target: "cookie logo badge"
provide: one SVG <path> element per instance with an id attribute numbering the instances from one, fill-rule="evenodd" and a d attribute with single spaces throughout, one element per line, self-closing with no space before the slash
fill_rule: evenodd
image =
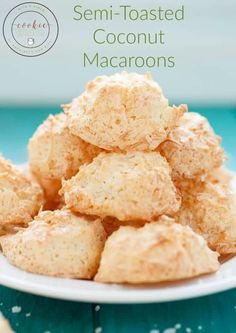
<path id="1" fill-rule="evenodd" d="M 3 24 L 3 36 L 8 46 L 15 52 L 20 55 L 28 57 L 33 57 L 41 55 L 49 51 L 55 43 L 57 39 L 59 30 L 57 19 L 51 10 L 42 4 L 33 2 L 25 2 L 14 7 L 7 15 Z"/>

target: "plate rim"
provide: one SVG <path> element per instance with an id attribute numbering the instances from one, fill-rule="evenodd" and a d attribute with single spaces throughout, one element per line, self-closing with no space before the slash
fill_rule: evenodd
<path id="1" fill-rule="evenodd" d="M 110 284 L 108 285 L 111 290 L 88 290 L 88 288 L 81 288 L 84 282 L 92 283 L 97 285 L 102 283 L 92 281 L 68 279 L 63 278 L 46 276 L 25 272 L 18 268 L 11 265 L 4 256 L 0 253 L 0 262 L 5 264 L 15 271 L 17 271 L 24 275 L 26 279 L 18 279 L 13 276 L 4 275 L 1 268 L 0 275 L 0 284 L 6 287 L 35 295 L 64 300 L 82 302 L 87 302 L 105 304 L 130 304 L 159 303 L 183 300 L 210 295 L 228 290 L 236 287 L 236 275 L 232 275 L 228 276 L 223 279 L 216 279 L 216 281 L 206 282 L 205 284 L 197 283 L 194 285 L 183 285 L 181 280 L 175 282 L 181 284 L 181 287 L 177 286 L 170 288 L 166 288 L 160 289 L 160 287 L 155 289 L 147 285 L 147 289 L 138 290 L 133 285 L 126 288 L 131 288 L 131 292 L 122 285 Z M 62 286 L 60 288 L 38 282 L 31 282 L 36 277 L 42 280 L 57 281 L 57 283 L 61 281 L 73 281 L 73 284 L 81 283 L 78 289 L 68 288 Z M 211 277 L 218 272 L 195 278 L 200 280 L 209 277 Z M 228 261 L 235 259 L 235 265 L 236 263 L 236 256 Z M 194 281 L 194 279 L 188 279 L 187 282 Z M 112 286 L 117 287 L 112 290 Z"/>

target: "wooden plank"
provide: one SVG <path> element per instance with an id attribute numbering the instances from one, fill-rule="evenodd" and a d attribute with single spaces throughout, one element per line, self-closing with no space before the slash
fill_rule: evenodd
<path id="1" fill-rule="evenodd" d="M 190 333 L 236 333 L 236 290 L 232 290 L 227 292 L 205 297 L 195 299 L 176 302 L 140 305 L 101 305 L 99 312 L 100 318 L 99 317 L 102 333 Z"/>
<path id="2" fill-rule="evenodd" d="M 93 325 L 92 308 L 90 304 L 84 303 L 64 301 L 31 295 L 13 290 L 4 287 L 0 287 L 0 310 L 3 314 L 10 322 L 12 327 L 16 333 L 42 333 L 46 332 L 55 333 L 93 333 Z M 21 307 L 21 311 L 18 313 L 13 313 L 16 306 Z"/>

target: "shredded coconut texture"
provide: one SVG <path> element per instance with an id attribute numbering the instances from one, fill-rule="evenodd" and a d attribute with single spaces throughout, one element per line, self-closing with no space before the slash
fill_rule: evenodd
<path id="1" fill-rule="evenodd" d="M 50 200 L 54 200 L 61 186 L 62 179 L 68 179 L 75 175 L 82 164 L 91 162 L 93 159 L 102 150 L 87 143 L 78 137 L 70 133 L 66 123 L 66 115 L 62 113 L 57 115 L 48 117 L 38 128 L 29 142 L 29 162 L 31 170 L 34 175 L 38 180 L 44 189 L 48 199 Z"/>
<path id="2" fill-rule="evenodd" d="M 168 161 L 173 171 L 173 177 L 180 180 L 184 178 L 192 179 L 209 173 L 214 169 L 220 167 L 225 161 L 224 151 L 220 146 L 220 138 L 216 136 L 213 130 L 210 126 L 206 118 L 196 113 L 189 112 L 184 114 L 180 119 L 178 126 L 170 132 L 166 141 L 160 145 L 159 150 Z"/>
<path id="3" fill-rule="evenodd" d="M 167 162 L 158 152 L 129 152 L 127 153 L 102 153 L 94 159 L 92 163 L 81 168 L 77 175 L 64 183 L 61 192 L 64 196 L 67 207 L 73 211 L 104 217 L 109 216 L 114 217 L 122 221 L 143 220 L 149 221 L 157 217 L 162 214 L 172 214 L 178 210 L 180 206 L 180 198 L 172 181 L 170 175 L 171 171 Z"/>
<path id="4" fill-rule="evenodd" d="M 15 226 L 20 225 L 27 225 L 33 218 L 38 212 L 44 203 L 44 199 L 43 192 L 40 186 L 35 182 L 24 175 L 24 173 L 15 168 L 11 162 L 6 160 L 0 156 L 0 232 L 4 233 L 8 231 Z"/>
<path id="5" fill-rule="evenodd" d="M 165 140 L 170 130 L 177 124 L 180 117 L 186 110 L 186 106 L 182 105 L 179 107 L 168 107 L 168 100 L 164 97 L 161 89 L 157 83 L 153 81 L 150 74 L 144 75 L 123 72 L 110 76 L 100 76 L 89 82 L 84 93 L 70 104 L 65 106 L 65 111 L 68 116 L 68 125 L 72 133 L 80 137 L 84 140 L 92 144 L 107 150 L 138 150 L 147 151 L 154 150 L 161 142 Z"/>
<path id="6" fill-rule="evenodd" d="M 205 240 L 200 236 L 193 232 L 191 228 L 177 224 L 172 220 L 168 221 L 162 218 L 159 221 L 147 224 L 141 228 L 136 228 L 128 226 L 122 227 L 111 235 L 106 242 L 98 272 L 94 279 L 99 282 L 118 283 L 146 283 L 176 280 L 195 276 L 216 271 L 219 267 L 218 259 L 218 254 L 209 249 Z"/>
<path id="7" fill-rule="evenodd" d="M 17 234 L 4 236 L 0 238 L 3 253 L 12 264 L 26 271 L 39 274 L 64 277 L 87 279 L 91 279 L 95 274 L 99 264 L 100 256 L 104 246 L 106 234 L 100 220 L 87 217 L 78 216 L 66 210 L 57 210 L 52 212 L 48 211 L 41 212 L 29 225 L 28 228 L 20 230 Z"/>

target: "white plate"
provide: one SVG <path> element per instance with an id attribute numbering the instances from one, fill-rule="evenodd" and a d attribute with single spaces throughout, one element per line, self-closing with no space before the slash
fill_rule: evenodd
<path id="1" fill-rule="evenodd" d="M 221 265 L 220 270 L 216 273 L 185 281 L 145 286 L 110 285 L 98 283 L 90 281 L 76 280 L 50 277 L 33 274 L 22 271 L 9 264 L 2 254 L 0 254 L 0 283 L 5 286 L 30 293 L 67 300 L 80 301 L 84 301 L 100 303 L 137 303 L 160 302 L 171 301 L 196 297 L 215 293 L 236 287 L 236 257 L 232 258 Z M 236 176 L 233 183 L 236 189 Z"/>
<path id="2" fill-rule="evenodd" d="M 236 257 L 223 264 L 220 270 L 214 274 L 180 282 L 146 286 L 130 286 L 102 284 L 90 281 L 75 280 L 42 276 L 25 272 L 10 265 L 2 255 L 0 255 L 0 283 L 5 286 L 30 293 L 67 300 L 80 301 L 85 301 L 99 303 L 137 303 L 160 302 L 170 301 L 191 298 L 210 294 L 226 290 L 231 288 L 236 287 Z"/>

